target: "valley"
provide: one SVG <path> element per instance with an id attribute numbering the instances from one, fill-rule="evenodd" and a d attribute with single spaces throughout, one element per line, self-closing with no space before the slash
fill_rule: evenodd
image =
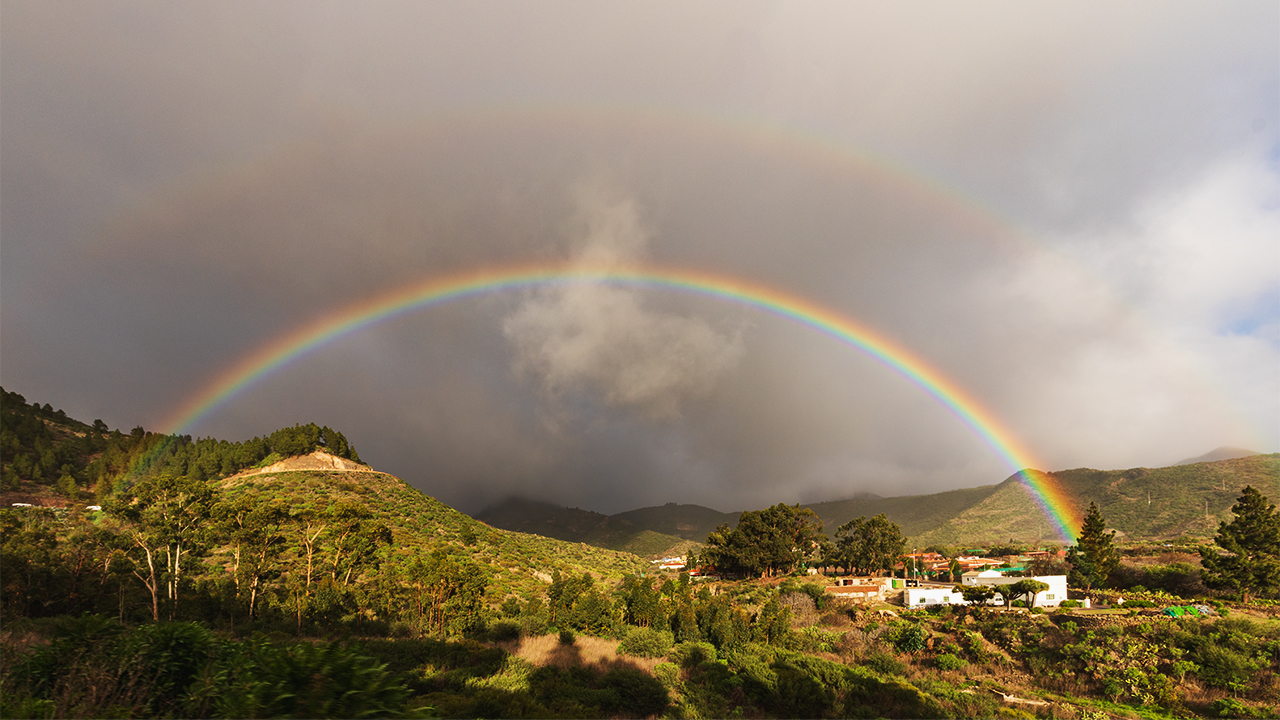
<path id="1" fill-rule="evenodd" d="M 875 497 L 729 513 L 674 503 L 610 515 L 513 499 L 471 517 L 366 464 L 338 431 L 306 424 L 240 443 L 109 430 L 5 391 L 0 559 L 5 666 L 0 682 L 0 709 L 4 717 L 729 717 L 1268 717 L 1280 710 L 1280 596 L 1266 566 L 1280 552 L 1262 543 L 1258 574 L 1232 587 L 1233 571 L 1207 568 L 1254 488 L 1274 498 L 1280 476 L 1280 455 L 1255 455 L 1153 469 L 1056 471 L 1051 478 L 1106 525 L 1094 538 L 1113 549 L 1112 564 L 1085 588 L 1080 556 L 1049 532 L 1027 488 L 1015 477 L 994 485 L 915 497 Z M 957 599 L 913 607 L 906 602 L 917 564 L 902 557 L 914 546 L 931 553 L 924 583 L 942 592 L 960 582 L 957 563 L 982 559 L 1000 575 L 1069 576 L 1070 601 L 1048 607 L 986 606 Z M 898 538 L 881 560 L 862 561 L 857 528 Z M 842 596 L 842 584 L 883 587 L 873 599 Z M 686 569 L 659 570 L 651 558 L 687 555 Z M 803 525 L 807 541 L 786 540 Z"/>

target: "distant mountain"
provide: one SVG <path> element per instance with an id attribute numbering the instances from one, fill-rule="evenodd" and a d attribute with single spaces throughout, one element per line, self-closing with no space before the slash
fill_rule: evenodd
<path id="1" fill-rule="evenodd" d="M 510 497 L 476 514 L 475 519 L 498 528 L 541 535 L 545 537 L 569 541 L 580 541 L 584 536 L 606 520 L 608 516 L 596 512 L 560 506 L 555 504 L 518 497 Z"/>
<path id="2" fill-rule="evenodd" d="M 1120 537 L 1157 540 L 1181 536 L 1212 537 L 1245 486 L 1251 484 L 1273 500 L 1280 500 L 1280 454 L 1250 456 L 1154 469 L 1146 468 L 1106 471 L 1085 468 L 1049 473 L 1032 471 L 1039 482 L 1051 482 L 1081 511 L 1096 501 L 1109 525 Z M 1014 475 L 999 484 L 917 496 L 883 497 L 866 494 L 849 499 L 807 504 L 820 518 L 828 535 L 853 518 L 884 513 L 914 544 L 922 547 L 931 544 L 978 546 L 1004 543 L 1041 544 L 1062 542 L 1057 531 L 1019 476 Z M 494 526 L 587 543 L 613 549 L 627 549 L 644 532 L 660 534 L 645 547 L 661 546 L 663 539 L 701 542 L 719 523 L 735 524 L 740 513 L 725 513 L 701 506 L 670 503 L 606 516 L 596 513 L 529 501 L 506 501 L 476 516 Z"/>
<path id="3" fill-rule="evenodd" d="M 511 497 L 476 513 L 475 518 L 494 527 L 521 532 L 534 533 L 561 540 L 574 541 L 648 557 L 683 554 L 691 545 L 700 542 L 721 523 L 736 523 L 739 513 L 725 513 L 701 506 L 670 503 L 663 506 L 643 508 L 608 516 L 600 513 L 515 497 Z"/>
<path id="4" fill-rule="evenodd" d="M 1260 453 L 1240 448 L 1228 447 L 1219 447 L 1201 456 L 1182 460 L 1173 464 L 1176 466 L 1235 459 L 1262 454 Z"/>

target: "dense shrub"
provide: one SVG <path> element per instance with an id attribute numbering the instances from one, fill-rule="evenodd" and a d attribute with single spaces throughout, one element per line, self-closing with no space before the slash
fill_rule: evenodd
<path id="1" fill-rule="evenodd" d="M 865 665 L 881 675 L 892 676 L 905 674 L 906 668 L 904 664 L 891 654 L 880 652 L 874 652 L 866 660 Z"/>
<path id="2" fill-rule="evenodd" d="M 650 658 L 664 656 L 671 651 L 674 641 L 672 633 L 668 631 L 649 628 L 629 628 L 618 647 L 619 652 L 631 655 Z"/>
<path id="3" fill-rule="evenodd" d="M 682 667 L 695 667 L 703 663 L 714 663 L 717 659 L 717 652 L 715 647 L 709 643 L 682 642 L 674 646 L 670 653 L 670 658 Z"/>
<path id="4" fill-rule="evenodd" d="M 662 682 L 664 686 L 671 688 L 675 687 L 679 680 L 680 668 L 676 664 L 669 662 L 660 662 L 654 668 L 654 676 Z"/>
<path id="5" fill-rule="evenodd" d="M 289 645 L 276 645 L 260 637 L 229 646 L 217 671 L 204 677 L 193 693 L 193 699 L 200 699 L 203 708 L 211 708 L 213 717 L 247 718 L 266 717 L 317 718 L 324 717 L 363 718 L 399 714 L 408 697 L 408 689 L 394 676 L 368 658 L 335 644 L 302 642 Z"/>
<path id="6" fill-rule="evenodd" d="M 48 642 L 11 661 L 4 682 L 5 716 L 36 714 L 63 717 L 363 717 L 401 713 L 408 696 L 408 689 L 381 665 L 344 647 L 322 643 L 274 644 L 260 637 L 241 642 L 217 640 L 206 628 L 194 623 L 159 623 L 128 630 L 102 617 L 91 616 L 59 620 L 47 635 Z"/>
<path id="7" fill-rule="evenodd" d="M 1196 661 L 1201 667 L 1199 677 L 1209 685 L 1222 688 L 1229 688 L 1247 683 L 1257 667 L 1247 656 L 1233 649 L 1215 644 L 1208 644 L 1197 654 Z"/>
<path id="8" fill-rule="evenodd" d="M 924 649 L 926 645 L 927 632 L 921 625 L 914 623 L 907 623 L 898 629 L 894 638 L 893 643 L 896 649 L 902 652 L 915 653 Z"/>
<path id="9" fill-rule="evenodd" d="M 491 622 L 482 637 L 492 642 L 507 642 L 519 640 L 524 634 L 522 624 L 517 620 L 505 619 Z"/>
<path id="10" fill-rule="evenodd" d="M 963 669 L 968 666 L 968 662 L 950 653 L 945 653 L 938 656 L 935 660 L 935 664 L 940 670 L 947 671 L 955 671 Z"/>

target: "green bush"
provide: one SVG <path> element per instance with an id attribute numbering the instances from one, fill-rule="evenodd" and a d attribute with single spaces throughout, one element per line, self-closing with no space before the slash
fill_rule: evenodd
<path id="1" fill-rule="evenodd" d="M 670 653 L 670 658 L 681 666 L 686 668 L 695 667 L 704 663 L 713 663 L 717 661 L 717 650 L 712 644 L 703 642 L 683 642 L 674 646 Z"/>
<path id="2" fill-rule="evenodd" d="M 904 675 L 906 671 L 906 666 L 894 656 L 883 652 L 874 652 L 866 660 L 865 665 L 881 675 L 895 676 L 896 675 Z"/>
<path id="3" fill-rule="evenodd" d="M 674 688 L 679 681 L 680 668 L 676 664 L 669 662 L 660 662 L 654 668 L 654 676 L 668 688 Z"/>
<path id="4" fill-rule="evenodd" d="M 197 711 L 210 708 L 214 717 L 364 718 L 399 714 L 408 698 L 408 689 L 382 665 L 349 649 L 334 644 L 301 642 L 290 645 L 277 645 L 259 637 L 232 645 L 220 660 L 217 672 L 203 676 L 193 689 L 189 717 L 209 716 Z"/>
<path id="5" fill-rule="evenodd" d="M 240 642 L 218 640 L 206 629 L 197 623 L 157 623 L 126 630 L 111 620 L 90 616 L 59 621 L 48 635 L 49 641 L 13 662 L 5 679 L 4 716 L 35 714 L 68 717 L 364 717 L 400 714 L 408 697 L 408 689 L 376 662 L 339 646 L 320 643 L 273 644 L 260 637 Z"/>
<path id="6" fill-rule="evenodd" d="M 1224 698 L 1213 701 L 1210 710 L 1216 717 L 1225 718 L 1246 718 L 1255 717 L 1251 708 L 1239 700 L 1232 698 Z"/>
<path id="7" fill-rule="evenodd" d="M 1215 644 L 1209 644 L 1201 649 L 1196 660 L 1201 667 L 1198 675 L 1203 681 L 1212 686 L 1222 688 L 1230 688 L 1234 685 L 1243 685 L 1249 681 L 1257 667 L 1248 657 L 1232 649 Z"/>
<path id="8" fill-rule="evenodd" d="M 915 653 L 923 650 L 926 646 L 927 632 L 920 624 L 909 623 L 899 629 L 893 641 L 895 648 L 902 652 Z"/>
<path id="9" fill-rule="evenodd" d="M 1082 603 L 1078 600 L 1068 599 L 1069 600 L 1064 600 L 1060 603 L 1059 607 L 1064 609 L 1077 608 L 1081 607 Z"/>
<path id="10" fill-rule="evenodd" d="M 941 670 L 946 671 L 955 671 L 960 670 L 968 666 L 967 661 L 950 653 L 946 653 L 936 657 L 935 662 L 936 666 Z"/>
<path id="11" fill-rule="evenodd" d="M 618 647 L 618 651 L 629 655 L 653 658 L 667 655 L 671 650 L 674 643 L 674 638 L 671 632 L 649 628 L 629 628 Z"/>
<path id="12" fill-rule="evenodd" d="M 491 642 L 506 642 L 519 640 L 523 634 L 523 629 L 520 621 L 509 619 L 493 621 L 488 626 L 484 635 L 485 639 Z"/>
<path id="13" fill-rule="evenodd" d="M 627 667 L 615 667 L 602 674 L 596 669 L 581 666 L 568 668 L 545 666 L 532 671 L 529 676 L 529 689 L 535 700 L 557 717 L 605 717 L 625 715 L 631 718 L 662 714 L 669 704 L 669 697 L 661 682 L 638 669 Z"/>

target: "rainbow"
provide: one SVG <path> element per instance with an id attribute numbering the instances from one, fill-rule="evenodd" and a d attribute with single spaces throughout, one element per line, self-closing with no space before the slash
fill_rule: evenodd
<path id="1" fill-rule="evenodd" d="M 1074 529 L 1081 523 L 1073 504 L 1048 474 L 1031 470 L 1031 457 L 993 415 L 963 389 L 904 348 L 870 328 L 807 299 L 771 287 L 708 272 L 650 266 L 593 268 L 569 263 L 548 263 L 473 270 L 412 283 L 340 308 L 267 343 L 222 372 L 163 424 L 167 433 L 177 435 L 196 424 L 251 385 L 310 352 L 373 325 L 426 308 L 490 293 L 543 286 L 591 283 L 681 291 L 741 304 L 804 325 L 863 351 L 932 396 L 972 430 L 1013 470 L 1059 535 L 1068 543 L 1074 543 Z"/>

